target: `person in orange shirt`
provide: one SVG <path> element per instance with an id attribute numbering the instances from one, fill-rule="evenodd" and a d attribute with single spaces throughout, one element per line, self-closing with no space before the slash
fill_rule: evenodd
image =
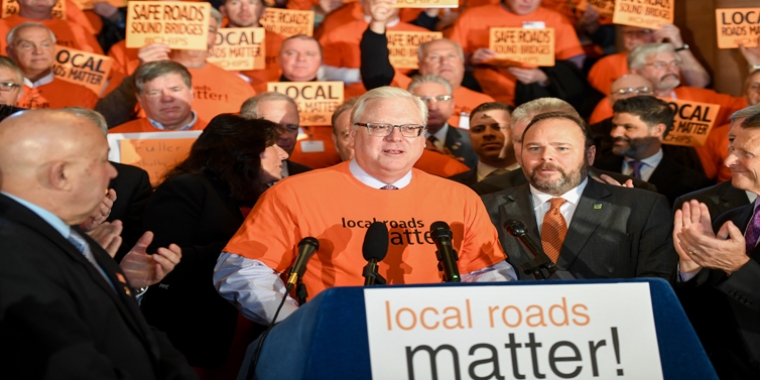
<path id="1" fill-rule="evenodd" d="M 12 106 L 16 104 L 23 94 L 24 74 L 15 62 L 9 58 L 4 56 L 0 56 L 0 105 L 5 105 Z"/>
<path id="2" fill-rule="evenodd" d="M 613 116 L 612 107 L 617 100 L 623 99 L 634 96 L 643 95 L 654 95 L 654 87 L 651 81 L 641 75 L 635 74 L 625 74 L 613 82 L 610 89 L 607 97 L 599 102 L 595 108 L 589 119 L 589 124 L 595 124 Z"/>
<path id="3" fill-rule="evenodd" d="M 61 80 L 54 77 L 53 68 L 55 61 L 55 35 L 47 28 L 39 23 L 23 23 L 10 30 L 7 38 L 9 45 L 6 49 L 8 56 L 16 62 L 25 76 L 23 94 L 16 104 L 18 107 L 34 109 L 43 108 L 61 108 L 78 106 L 92 109 L 98 101 L 97 95 L 86 87 Z"/>
<path id="4" fill-rule="evenodd" d="M 352 98 L 345 102 L 335 110 L 332 116 L 332 137 L 336 148 L 343 162 L 352 160 L 354 156 L 353 142 L 349 138 L 352 126 L 351 125 L 350 117 L 352 109 L 358 98 Z M 415 162 L 413 167 L 430 174 L 446 178 L 458 174 L 467 172 L 471 169 L 459 161 L 449 156 L 429 149 L 425 149 L 419 159 Z"/>
<path id="5" fill-rule="evenodd" d="M 135 84 L 137 99 L 146 116 L 126 123 L 109 130 L 109 133 L 126 133 L 195 130 L 203 130 L 208 122 L 201 120 L 191 106 L 193 99 L 193 92 L 190 72 L 181 64 L 170 61 L 154 61 L 141 66 L 135 74 Z"/>
<path id="6" fill-rule="evenodd" d="M 512 27 L 553 28 L 555 32 L 555 59 L 569 61 L 578 68 L 582 67 L 585 55 L 575 32 L 574 26 L 562 15 L 555 11 L 540 7 L 541 0 L 505 0 L 501 3 L 482 6 L 468 9 L 462 13 L 453 28 L 450 38 L 460 44 L 472 63 L 476 66 L 473 74 L 480 83 L 484 92 L 498 101 L 509 104 L 515 104 L 515 88 L 518 81 L 524 85 L 537 84 L 543 87 L 550 86 L 549 77 L 538 68 L 504 67 L 491 63 L 497 58 L 497 53 L 488 48 L 490 27 Z"/>
<path id="7" fill-rule="evenodd" d="M 214 284 L 222 297 L 233 303 L 247 317 L 259 323 L 270 324 L 281 299 L 286 296 L 285 285 L 279 276 L 295 261 L 297 243 L 309 235 L 320 240 L 319 252 L 309 262 L 302 279 L 310 298 L 333 286 L 359 286 L 364 283 L 362 268 L 367 264 L 360 254 L 367 227 L 375 220 L 385 222 L 389 230 L 389 252 L 377 271 L 391 284 L 437 283 L 443 280 L 437 266 L 435 242 L 429 233 L 431 224 L 440 220 L 454 227 L 452 242 L 459 255 L 457 264 L 463 282 L 516 280 L 514 269 L 505 262 L 496 231 L 480 198 L 464 185 L 425 173 L 412 167 L 424 150 L 425 104 L 405 91 L 391 86 L 370 90 L 359 99 L 351 114 L 353 128 L 349 138 L 354 141 L 355 158 L 348 162 L 285 179 L 266 191 L 218 259 L 214 274 Z M 278 320 L 284 319 L 297 310 L 297 303 L 291 298 L 282 307 Z"/>
<path id="8" fill-rule="evenodd" d="M 263 16 L 266 10 L 266 5 L 263 0 L 226 0 L 219 8 L 223 16 L 227 17 L 229 21 L 226 28 L 238 28 L 261 27 L 260 20 Z M 278 54 L 284 39 L 282 35 L 269 31 L 265 31 L 265 57 L 266 65 L 265 69 L 244 71 L 242 74 L 251 79 L 251 83 L 255 86 L 261 83 L 265 83 L 269 81 L 276 81 L 280 75 L 280 71 L 277 61 Z"/>
<path id="9" fill-rule="evenodd" d="M 92 33 L 79 24 L 54 17 L 52 11 L 53 7 L 55 6 L 56 0 L 18 0 L 19 9 L 19 13 L 6 18 L 0 19 L 0 36 L 7 36 L 12 28 L 26 22 L 36 22 L 41 24 L 50 30 L 56 36 L 56 44 L 73 48 L 98 54 L 103 54 L 103 51 Z M 4 40 L 0 40 L 0 51 L 5 51 L 10 42 L 7 38 Z"/>
<path id="10" fill-rule="evenodd" d="M 358 96 L 367 91 L 361 80 L 360 70 L 361 62 L 361 53 L 358 48 L 363 35 L 373 17 L 366 15 L 361 19 L 348 22 L 324 34 L 319 40 L 323 48 L 325 80 L 343 81 L 346 86 L 346 96 Z M 427 31 L 427 29 L 403 22 L 398 18 L 399 8 L 389 8 L 386 18 L 391 21 L 386 22 L 386 29 L 396 31 L 415 31 L 420 32 Z M 365 13 L 370 13 L 366 10 L 370 2 L 366 0 L 364 4 Z"/>
<path id="11" fill-rule="evenodd" d="M 661 29 L 655 30 L 625 25 L 621 25 L 619 29 L 621 31 L 623 44 L 625 51 L 603 57 L 594 64 L 590 70 L 587 77 L 589 82 L 594 88 L 603 93 L 607 92 L 613 81 L 622 76 L 629 73 L 627 59 L 628 53 L 637 47 L 649 43 L 662 43 L 666 41 L 674 47 L 681 61 L 681 75 L 686 85 L 703 88 L 709 84 L 711 78 L 709 74 L 694 56 L 689 48 L 683 41 L 678 27 L 672 24 L 662 24 Z"/>
<path id="12" fill-rule="evenodd" d="M 483 103 L 492 102 L 493 98 L 489 96 L 462 86 L 465 73 L 465 58 L 463 50 L 459 44 L 448 39 L 438 39 L 421 44 L 418 49 L 418 56 L 419 74 L 424 75 L 434 74 L 442 77 L 449 81 L 453 89 L 454 103 L 454 110 L 448 121 L 449 125 L 466 129 L 472 109 Z M 408 76 L 396 71 L 390 63 L 389 58 L 388 41 L 386 35 L 386 23 L 391 21 L 390 5 L 383 1 L 371 1 L 369 6 L 372 19 L 362 37 L 360 47 L 362 55 L 361 64 L 362 79 L 365 86 L 369 88 L 390 85 L 403 88 L 407 88 L 411 80 Z"/>

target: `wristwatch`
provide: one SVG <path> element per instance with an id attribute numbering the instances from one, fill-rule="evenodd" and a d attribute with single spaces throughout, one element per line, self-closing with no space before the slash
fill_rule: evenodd
<path id="1" fill-rule="evenodd" d="M 676 52 L 687 50 L 691 49 L 690 48 L 688 44 L 685 44 L 680 47 L 675 49 Z"/>
<path id="2" fill-rule="evenodd" d="M 754 73 L 756 71 L 760 70 L 760 64 L 749 65 L 749 71 L 750 73 Z"/>

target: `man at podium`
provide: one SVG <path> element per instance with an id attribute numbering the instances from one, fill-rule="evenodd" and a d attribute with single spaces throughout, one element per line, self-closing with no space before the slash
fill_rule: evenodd
<path id="1" fill-rule="evenodd" d="M 247 318 L 269 325 L 286 288 L 280 277 L 296 259 L 298 241 L 310 236 L 318 239 L 320 248 L 308 264 L 303 280 L 310 298 L 332 286 L 357 286 L 363 284 L 362 270 L 366 263 L 362 255 L 362 246 L 369 225 L 376 221 L 384 222 L 389 230 L 388 252 L 377 271 L 391 284 L 437 283 L 443 280 L 437 268 L 436 246 L 429 229 L 434 222 L 444 221 L 451 227 L 453 248 L 458 252 L 458 268 L 463 282 L 510 281 L 517 279 L 514 270 L 506 261 L 495 230 L 480 199 L 466 186 L 413 169 L 425 146 L 424 129 L 427 113 L 424 103 L 404 90 L 390 87 L 381 87 L 368 92 L 359 98 L 351 114 L 352 127 L 349 138 L 354 142 L 355 156 L 351 161 L 284 179 L 263 194 L 241 228 L 224 249 L 217 262 L 214 275 L 214 283 L 221 295 L 237 306 Z M 297 309 L 297 303 L 289 297 L 277 320 L 285 318 Z"/>

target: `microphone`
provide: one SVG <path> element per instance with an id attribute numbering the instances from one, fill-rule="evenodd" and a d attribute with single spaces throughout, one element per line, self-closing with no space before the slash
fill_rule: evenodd
<path id="1" fill-rule="evenodd" d="M 313 237 L 307 237 L 298 242 L 298 254 L 295 263 L 291 269 L 287 285 L 290 290 L 303 275 L 305 271 L 307 263 L 311 257 L 319 248 L 319 241 Z"/>
<path id="2" fill-rule="evenodd" d="M 452 242 L 452 232 L 448 224 L 442 221 L 438 221 L 431 224 L 430 229 L 431 236 L 435 242 L 437 249 L 436 255 L 439 262 L 439 270 L 444 270 L 444 282 L 461 282 L 458 267 L 456 263 L 458 260 L 458 253 L 453 249 Z"/>
<path id="3" fill-rule="evenodd" d="M 531 275 L 536 279 L 560 279 L 565 280 L 575 278 L 570 272 L 558 270 L 557 266 L 551 260 L 543 251 L 543 249 L 535 243 L 527 233 L 525 224 L 518 220 L 509 220 L 504 223 L 505 230 L 512 236 L 518 239 L 522 244 L 530 253 L 534 258 L 520 265 L 520 267 L 525 274 Z"/>
<path id="4" fill-rule="evenodd" d="M 365 281 L 364 285 L 385 284 L 385 279 L 377 273 L 378 269 L 378 262 L 383 260 L 387 254 L 389 243 L 389 235 L 387 227 L 385 223 L 376 221 L 371 224 L 366 233 L 362 248 L 362 253 L 364 258 L 369 263 L 364 267 L 363 274 Z"/>

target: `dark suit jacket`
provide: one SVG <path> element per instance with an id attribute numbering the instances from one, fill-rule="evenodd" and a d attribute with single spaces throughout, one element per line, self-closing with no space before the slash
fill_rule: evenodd
<path id="1" fill-rule="evenodd" d="M 474 191 L 480 195 L 488 194 L 529 183 L 522 169 L 518 169 L 503 174 L 487 178 L 470 186 Z M 589 170 L 589 175 L 598 177 L 602 174 L 608 175 L 621 183 L 625 182 L 629 179 L 633 180 L 634 187 L 656 192 L 656 187 L 644 181 L 633 179 L 618 172 L 611 172 L 590 167 Z"/>
<path id="2" fill-rule="evenodd" d="M 474 168 L 466 172 L 456 174 L 448 178 L 449 179 L 463 184 L 469 187 L 476 185 L 478 183 L 477 178 L 477 168 Z"/>
<path id="3" fill-rule="evenodd" d="M 749 204 L 750 202 L 745 191 L 737 189 L 733 187 L 731 181 L 726 181 L 713 186 L 692 192 L 677 198 L 674 205 L 673 211 L 680 209 L 684 202 L 694 199 L 706 204 L 710 212 L 711 217 L 714 219 L 729 210 Z"/>
<path id="4" fill-rule="evenodd" d="M 670 279 L 677 260 L 671 239 L 672 217 L 665 198 L 658 194 L 649 191 L 601 184 L 589 178 L 573 217 L 568 224 L 568 231 L 557 263 L 558 269 L 567 271 L 577 278 L 612 278 L 659 277 Z M 529 279 L 518 267 L 533 257 L 518 240 L 505 232 L 504 222 L 514 219 L 524 222 L 529 235 L 538 245 L 541 241 L 535 216 L 530 186 L 526 184 L 482 197 L 491 218 L 499 233 L 499 237 L 510 264 L 517 269 L 520 279 Z"/>
<path id="5" fill-rule="evenodd" d="M 702 174 L 686 167 L 678 163 L 669 157 L 664 155 L 661 161 L 655 169 L 647 182 L 657 186 L 658 192 L 666 196 L 670 205 L 674 205 L 677 197 L 709 186 L 713 183 Z M 621 173 L 624 160 L 623 156 L 606 156 L 595 161 L 594 166 L 600 169 Z"/>
<path id="6" fill-rule="evenodd" d="M 3 378 L 14 379 L 70 378 L 95 379 L 198 379 L 185 360 L 169 343 L 164 335 L 151 329 L 141 314 L 134 296 L 134 290 L 119 280 L 125 278 L 116 262 L 89 237 L 74 227 L 88 242 L 94 256 L 116 290 L 106 281 L 98 270 L 69 242 L 56 230 L 32 211 L 4 195 L 0 195 L 0 305 L 0 360 Z"/>
<path id="7" fill-rule="evenodd" d="M 292 176 L 298 174 L 312 170 L 312 168 L 293 162 L 289 160 L 284 161 L 286 162 L 288 170 L 288 176 Z"/>
<path id="8" fill-rule="evenodd" d="M 153 190 L 151 186 L 148 174 L 145 170 L 131 165 L 111 162 L 119 175 L 110 181 L 109 187 L 116 191 L 117 198 L 114 203 L 107 221 L 121 220 L 123 224 L 122 244 L 117 253 L 115 259 L 119 262 L 125 256 L 138 240 L 141 234 L 141 224 L 143 212 L 147 201 Z"/>
<path id="9" fill-rule="evenodd" d="M 213 270 L 219 255 L 228 241 L 243 223 L 244 217 L 238 204 L 230 197 L 228 188 L 201 175 L 185 173 L 169 178 L 158 187 L 146 206 L 142 229 L 154 231 L 154 241 L 149 248 L 149 253 L 173 243 L 182 247 L 183 256 L 179 265 L 159 284 L 154 285 L 145 295 L 141 305 L 146 319 L 153 325 L 165 332 L 177 349 L 185 355 L 192 366 L 214 368 L 223 364 L 229 352 L 234 334 L 238 315 L 237 309 L 219 295 L 213 285 Z"/>
<path id="10" fill-rule="evenodd" d="M 449 149 L 452 155 L 464 158 L 464 164 L 473 169 L 477 168 L 477 163 L 479 159 L 477 155 L 472 148 L 468 133 L 455 127 L 449 126 L 445 139 L 444 146 Z"/>
<path id="11" fill-rule="evenodd" d="M 695 278 L 686 283 L 677 284 L 676 291 L 716 371 L 721 379 L 760 379 L 760 290 L 760 247 L 756 247 L 750 254 L 751 260 L 729 277 L 723 271 L 706 269 L 702 269 Z M 750 220 L 754 207 L 750 204 L 728 211 L 714 221 L 713 227 L 716 231 L 729 219 L 744 232 Z"/>

